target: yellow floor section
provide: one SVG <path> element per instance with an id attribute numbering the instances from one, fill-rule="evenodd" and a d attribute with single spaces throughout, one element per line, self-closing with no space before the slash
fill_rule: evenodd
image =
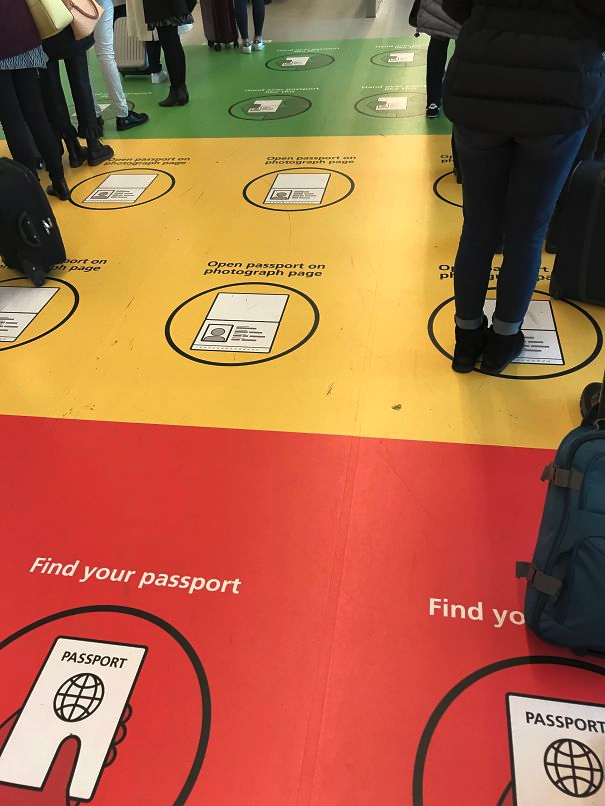
<path id="1" fill-rule="evenodd" d="M 578 419 L 577 400 L 583 385 L 601 375 L 594 365 L 575 371 L 598 350 L 598 323 L 605 326 L 605 312 L 536 296 L 538 314 L 553 323 L 551 351 L 560 352 L 560 363 L 517 366 L 508 378 L 456 375 L 429 336 L 429 320 L 438 307 L 432 326 L 435 342 L 451 353 L 453 339 L 452 272 L 462 211 L 435 196 L 433 182 L 448 171 L 449 138 L 442 136 L 122 141 L 114 164 L 71 173 L 74 204 L 55 205 L 71 261 L 54 273 L 47 287 L 57 289 L 17 340 L 0 342 L 5 383 L 1 411 L 8 414 L 356 435 L 551 448 Z M 439 184 L 439 193 L 457 204 L 461 192 L 450 175 Z M 236 324 L 236 349 L 221 350 L 221 341 L 230 330 L 229 317 L 249 323 Z M 262 329 L 268 352 L 249 350 L 251 328 Z M 4 268 L 0 286 L 25 284 Z M 255 321 L 240 311 L 252 311 L 259 300 L 266 306 Z M 553 262 L 546 260 L 544 279 Z"/>

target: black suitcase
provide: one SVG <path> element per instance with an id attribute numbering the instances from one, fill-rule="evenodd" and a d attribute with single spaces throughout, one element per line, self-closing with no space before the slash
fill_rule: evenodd
<path id="1" fill-rule="evenodd" d="M 205 35 L 208 41 L 208 45 L 219 52 L 222 45 L 238 47 L 238 37 L 233 0 L 200 0 L 201 11 Z"/>
<path id="2" fill-rule="evenodd" d="M 551 294 L 556 298 L 567 298 L 605 306 L 605 162 L 585 161 L 579 164 L 571 176 L 560 231 L 557 252 L 550 285 Z"/>
<path id="3" fill-rule="evenodd" d="M 66 254 L 60 231 L 49 202 L 36 177 L 26 168 L 6 158 L 0 158 L 0 254 L 8 267 L 20 271 L 38 287 L 44 284 L 47 274 L 53 266 L 65 262 Z"/>

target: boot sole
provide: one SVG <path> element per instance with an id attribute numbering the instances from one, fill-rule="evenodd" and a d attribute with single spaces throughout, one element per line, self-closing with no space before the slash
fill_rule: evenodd
<path id="1" fill-rule="evenodd" d="M 111 154 L 100 158 L 88 161 L 88 165 L 91 167 L 96 167 L 108 161 L 113 158 L 114 154 L 113 151 Z"/>
<path id="2" fill-rule="evenodd" d="M 475 369 L 475 365 L 471 366 L 457 364 L 453 361 L 451 366 L 453 371 L 460 374 L 470 374 Z"/>
<path id="3" fill-rule="evenodd" d="M 502 374 L 508 367 L 514 361 L 521 355 L 525 347 L 525 343 L 523 346 L 502 365 L 500 367 L 491 369 L 487 368 L 486 369 L 482 363 L 480 368 L 483 373 L 489 375 L 494 376 L 498 376 Z"/>
<path id="4" fill-rule="evenodd" d="M 143 125 L 149 122 L 149 119 L 146 120 L 137 122 L 127 126 L 120 127 L 116 127 L 117 132 L 123 132 Z"/>

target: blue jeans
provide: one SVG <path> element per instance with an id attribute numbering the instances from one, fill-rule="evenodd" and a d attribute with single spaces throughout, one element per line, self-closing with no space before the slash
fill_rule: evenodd
<path id="1" fill-rule="evenodd" d="M 514 332 L 521 326 L 533 294 L 541 262 L 544 237 L 557 201 L 586 132 L 586 128 L 570 134 L 535 137 L 515 137 L 510 135 L 476 131 L 455 126 L 455 139 L 463 180 L 464 224 L 455 266 L 456 317 L 460 326 L 468 327 L 481 322 L 495 252 L 504 231 L 505 237 L 503 262 L 498 281 L 495 320 Z"/>
<path id="2" fill-rule="evenodd" d="M 235 0 L 235 11 L 237 23 L 241 39 L 245 40 L 249 39 L 248 16 L 247 0 Z M 265 0 L 252 0 L 254 29 L 255 29 L 255 37 L 262 38 L 265 16 Z"/>

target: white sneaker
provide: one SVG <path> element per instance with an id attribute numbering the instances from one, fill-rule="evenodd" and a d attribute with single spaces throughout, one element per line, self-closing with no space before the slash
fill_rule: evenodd
<path id="1" fill-rule="evenodd" d="M 262 38 L 258 38 L 253 41 L 252 47 L 254 51 L 261 51 L 263 50 L 265 46 L 264 42 Z"/>
<path id="2" fill-rule="evenodd" d="M 168 80 L 168 75 L 166 71 L 162 69 L 160 72 L 154 73 L 151 74 L 151 80 L 152 84 L 160 84 Z"/>
<path id="3" fill-rule="evenodd" d="M 252 43 L 248 40 L 243 40 L 241 44 L 241 49 L 242 53 L 246 54 L 250 54 L 252 51 Z"/>

